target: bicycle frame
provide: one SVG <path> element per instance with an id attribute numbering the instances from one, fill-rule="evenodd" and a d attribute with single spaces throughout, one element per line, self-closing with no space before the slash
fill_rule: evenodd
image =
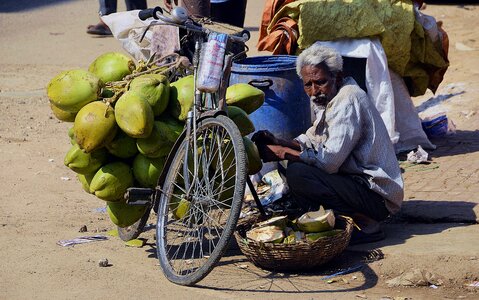
<path id="1" fill-rule="evenodd" d="M 214 32 L 210 30 L 200 27 L 195 24 L 180 24 L 172 22 L 163 16 L 159 18 L 166 24 L 152 22 L 146 29 L 145 32 L 152 26 L 160 25 L 172 25 L 192 32 L 195 40 L 195 51 L 192 59 L 193 67 L 195 98 L 193 104 L 193 108 L 188 114 L 184 130 L 175 143 L 170 152 L 165 163 L 163 170 L 159 178 L 158 183 L 152 203 L 153 209 L 157 212 L 160 197 L 162 192 L 158 187 L 163 187 L 167 172 L 170 166 L 176 152 L 181 143 L 185 138 L 193 142 L 193 178 L 190 178 L 187 160 L 185 156 L 185 163 L 183 167 L 183 174 L 185 178 L 187 194 L 186 197 L 188 198 L 195 183 L 198 179 L 198 164 L 197 140 L 196 131 L 198 122 L 206 118 L 215 117 L 219 115 L 227 115 L 227 107 L 225 98 L 230 76 L 232 63 L 235 58 L 245 54 L 247 49 L 235 55 L 227 53 L 223 56 L 223 70 L 219 90 L 214 93 L 205 93 L 198 90 L 196 84 L 200 63 L 200 56 L 202 41 L 210 34 Z M 249 38 L 249 34 L 246 30 L 241 37 L 233 37 L 228 34 L 228 45 L 232 42 L 244 42 Z M 157 13 L 157 10 L 151 10 L 151 14 Z M 187 156 L 189 152 L 187 150 L 184 155 Z M 246 33 L 248 37 L 244 37 Z"/>

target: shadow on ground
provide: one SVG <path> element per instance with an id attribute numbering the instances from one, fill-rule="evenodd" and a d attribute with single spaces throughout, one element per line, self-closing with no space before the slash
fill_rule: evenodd
<path id="1" fill-rule="evenodd" d="M 237 250 L 232 249 L 213 271 L 211 279 L 207 277 L 204 281 L 200 282 L 197 286 L 201 288 L 224 291 L 237 292 L 268 293 L 272 292 L 297 295 L 315 293 L 341 293 L 367 290 L 377 285 L 379 276 L 368 266 L 369 262 L 382 259 L 383 255 L 380 251 L 360 252 L 346 251 L 330 262 L 309 272 L 283 272 L 258 268 L 252 264 Z M 353 277 L 347 275 L 343 277 L 333 275 L 339 272 L 354 273 L 356 279 L 345 279 Z M 217 278 L 228 278 L 223 280 Z"/>
<path id="2" fill-rule="evenodd" d="M 460 92 L 445 94 L 440 94 L 425 101 L 417 107 L 416 108 L 418 112 L 420 112 L 425 111 L 425 110 L 438 105 L 456 96 L 461 95 L 465 93 L 465 91 L 460 91 Z"/>
<path id="3" fill-rule="evenodd" d="M 477 217 L 473 209 L 477 204 L 464 201 L 444 201 L 410 200 L 405 201 L 403 211 L 397 216 L 388 220 L 384 226 L 387 238 L 382 241 L 350 247 L 332 261 L 309 272 L 287 272 L 262 269 L 251 264 L 240 251 L 234 239 L 228 250 L 210 274 L 195 286 L 199 288 L 231 292 L 267 293 L 271 292 L 289 294 L 332 293 L 356 292 L 363 291 L 375 287 L 379 280 L 378 276 L 368 264 L 384 258 L 381 248 L 389 246 L 405 244 L 410 237 L 433 235 L 456 227 L 467 226 L 467 224 L 454 223 L 454 216 L 457 215 L 458 221 L 465 216 L 471 219 Z M 156 244 L 147 244 L 148 257 L 156 260 Z M 433 218 L 428 219 L 426 215 L 417 214 L 422 210 L 426 210 Z M 350 275 L 327 277 L 343 271 Z M 158 276 L 163 276 L 160 269 Z"/>
<path id="4" fill-rule="evenodd" d="M 431 142 L 437 146 L 437 149 L 433 151 L 430 151 L 430 157 L 433 158 L 448 156 L 458 155 L 477 152 L 479 151 L 479 131 L 468 131 L 458 130 L 455 134 L 449 135 L 439 138 L 431 138 Z"/>
<path id="5" fill-rule="evenodd" d="M 363 291 L 376 286 L 378 282 L 378 275 L 369 267 L 368 263 L 382 259 L 383 255 L 380 250 L 365 251 L 345 251 L 328 263 L 308 272 L 288 272 L 262 269 L 250 263 L 240 250 L 234 239 L 228 250 L 210 274 L 194 287 L 223 291 L 263 293 L 273 292 L 289 294 L 332 293 Z M 145 250 L 150 258 L 157 259 L 155 243 L 148 243 Z M 351 279 L 347 282 L 334 275 L 339 272 L 354 273 L 356 279 Z M 160 269 L 158 276 L 163 276 Z"/>
<path id="6" fill-rule="evenodd" d="M 384 230 L 386 233 L 386 239 L 378 242 L 353 246 L 347 249 L 351 251 L 372 251 L 389 246 L 405 244 L 407 240 L 413 237 L 431 235 L 443 232 L 453 228 L 469 226 L 471 224 L 457 223 L 431 223 L 427 224 L 407 223 L 401 224 L 393 223 L 383 225 Z"/>
<path id="7" fill-rule="evenodd" d="M 437 201 L 425 200 L 404 200 L 400 214 L 391 222 L 398 222 L 398 220 L 402 220 L 402 222 L 413 223 L 476 223 L 479 219 L 478 212 L 479 214 L 478 204 L 474 202 L 463 201 L 435 200 Z"/>
<path id="8" fill-rule="evenodd" d="M 441 137 L 430 137 L 430 141 L 436 146 L 436 150 L 426 149 L 429 155 L 429 159 L 450 156 L 474 153 L 479 151 L 479 130 L 472 131 L 456 130 L 455 133 L 446 135 Z M 409 167 L 413 166 L 418 169 L 427 169 L 432 167 L 427 165 L 432 163 L 430 161 L 422 164 L 408 163 L 407 158 L 408 150 L 397 155 L 398 159 L 401 163 L 401 167 L 403 172 L 405 167 Z"/>
<path id="9" fill-rule="evenodd" d="M 75 1 L 73 0 L 2 0 L 0 3 L 0 13 L 12 13 L 26 11 L 40 8 L 46 6 L 50 6 L 66 2 Z"/>

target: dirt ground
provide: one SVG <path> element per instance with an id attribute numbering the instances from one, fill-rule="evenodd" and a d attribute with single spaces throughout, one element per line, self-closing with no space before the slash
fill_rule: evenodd
<path id="1" fill-rule="evenodd" d="M 106 51 L 122 51 L 119 43 L 112 38 L 94 38 L 85 33 L 86 26 L 97 22 L 97 2 L 82 0 L 60 1 L 3 0 L 0 4 L 0 291 L 0 299 L 156 299 L 184 299 L 193 297 L 200 299 L 393 299 L 479 299 L 479 288 L 465 287 L 469 283 L 479 280 L 479 225 L 463 223 L 478 220 L 479 120 L 478 114 L 479 60 L 479 5 L 429 5 L 425 12 L 443 21 L 450 38 L 450 67 L 436 95 L 427 94 L 414 100 L 417 105 L 424 104 L 441 106 L 456 126 L 457 134 L 435 141 L 439 148 L 432 153 L 431 165 L 405 168 L 406 201 L 411 212 L 385 226 L 388 237 L 386 242 L 369 247 L 351 248 L 333 263 L 314 273 L 302 274 L 274 273 L 256 268 L 237 251 L 232 250 L 198 287 L 190 288 L 173 285 L 163 277 L 156 258 L 153 230 L 146 232 L 147 244 L 141 248 L 126 247 L 120 239 L 111 237 L 106 241 L 68 247 L 57 246 L 57 241 L 85 235 L 103 234 L 114 228 L 107 215 L 98 210 L 104 207 L 104 202 L 84 192 L 72 172 L 63 165 L 63 158 L 70 146 L 67 131 L 71 124 L 59 122 L 51 113 L 45 91 L 47 82 L 61 71 L 76 68 L 86 68 L 93 59 Z M 415 266 L 442 275 L 444 284 L 436 289 L 429 287 L 388 287 L 386 281 L 408 271 Z M 248 2 L 246 27 L 252 31 L 251 55 L 259 54 L 254 49 L 263 0 Z M 410 217 L 423 210 L 449 216 L 451 209 L 467 205 L 469 216 L 460 215 L 456 218 Z M 359 264 L 363 266 L 360 271 L 335 278 L 332 283 L 321 279 L 337 270 Z M 100 268 L 97 261 L 107 257 L 112 266 Z M 78 232 L 83 225 L 87 226 L 87 233 Z M 119 1 L 119 11 L 124 9 L 123 1 Z"/>

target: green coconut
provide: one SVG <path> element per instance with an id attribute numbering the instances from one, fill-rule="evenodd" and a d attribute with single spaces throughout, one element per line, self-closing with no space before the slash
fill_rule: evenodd
<path id="1" fill-rule="evenodd" d="M 230 177 L 226 177 L 223 183 L 223 185 L 221 188 L 220 184 L 221 182 L 221 178 L 218 178 L 214 186 L 214 192 L 217 196 L 218 201 L 225 207 L 227 207 L 231 205 L 233 199 L 235 188 L 236 178 L 233 176 Z"/>
<path id="2" fill-rule="evenodd" d="M 118 130 L 115 136 L 112 141 L 105 146 L 109 153 L 110 153 L 117 157 L 122 158 L 129 158 L 135 156 L 138 152 L 136 144 L 136 139 L 129 136 L 121 130 Z"/>
<path id="3" fill-rule="evenodd" d="M 154 123 L 154 115 L 151 106 L 136 93 L 132 91 L 126 91 L 117 101 L 115 105 L 115 114 L 118 125 L 128 136 L 135 138 L 146 138 L 151 134 Z"/>
<path id="4" fill-rule="evenodd" d="M 109 52 L 103 54 L 99 56 L 91 63 L 89 67 L 89 71 L 97 76 L 105 83 L 113 81 L 118 81 L 123 79 L 127 75 L 131 74 L 134 69 L 135 71 L 135 64 L 133 60 L 128 56 L 124 54 L 117 52 Z"/>
<path id="5" fill-rule="evenodd" d="M 70 142 L 72 145 L 77 144 L 76 139 L 75 141 L 74 131 L 74 127 L 72 127 L 74 126 L 70 127 L 68 131 L 68 135 L 70 139 Z"/>
<path id="6" fill-rule="evenodd" d="M 248 175 L 253 175 L 261 171 L 262 167 L 262 161 L 258 150 L 256 145 L 247 137 L 243 137 L 243 141 L 248 161 Z"/>
<path id="7" fill-rule="evenodd" d="M 163 169 L 165 163 L 166 157 L 153 158 L 149 158 L 139 153 L 135 158 L 132 165 L 133 170 L 133 174 L 136 180 L 137 180 L 141 187 L 148 187 L 152 188 L 157 187 L 158 179 Z"/>
<path id="8" fill-rule="evenodd" d="M 154 158 L 168 155 L 175 142 L 178 138 L 183 130 L 183 125 L 177 121 L 171 118 L 163 118 L 159 120 L 154 122 L 154 126 L 152 131 L 149 137 L 142 139 L 138 139 L 136 143 L 138 148 L 139 152 L 146 156 Z"/>
<path id="9" fill-rule="evenodd" d="M 98 76 L 92 73 L 81 69 L 76 69 L 74 70 L 64 71 L 52 79 L 47 86 L 47 95 L 51 103 L 57 108 L 65 112 L 76 113 L 84 106 L 89 103 L 98 99 L 100 95 L 103 84 Z"/>
<path id="10" fill-rule="evenodd" d="M 122 228 L 127 227 L 132 225 L 140 219 L 145 213 L 147 209 L 147 206 L 129 205 L 122 201 L 117 202 L 107 202 L 107 211 L 111 221 L 117 226 Z"/>
<path id="11" fill-rule="evenodd" d="M 228 106 L 228 115 L 230 119 L 234 122 L 240 131 L 241 135 L 245 136 L 255 131 L 255 129 L 254 125 L 249 118 L 247 113 L 245 111 L 238 107 L 232 106 Z"/>
<path id="12" fill-rule="evenodd" d="M 77 177 L 81 184 L 82 184 L 82 188 L 88 193 L 90 193 L 90 184 L 96 172 L 88 174 L 83 174 L 77 173 Z"/>
<path id="13" fill-rule="evenodd" d="M 284 233 L 282 229 L 276 226 L 264 226 L 266 227 L 262 227 L 254 228 L 246 232 L 246 237 L 254 241 L 264 243 L 281 243 L 285 237 Z"/>
<path id="14" fill-rule="evenodd" d="M 170 84 L 170 96 L 168 105 L 167 110 L 170 115 L 181 121 L 185 121 L 188 113 L 191 109 L 193 105 L 194 101 L 194 79 L 193 74 L 182 78 Z"/>
<path id="15" fill-rule="evenodd" d="M 53 113 L 56 118 L 61 121 L 68 122 L 74 122 L 76 114 L 78 113 L 74 112 L 71 112 L 65 111 L 57 107 L 52 103 L 50 103 L 50 106 Z"/>
<path id="16" fill-rule="evenodd" d="M 174 219 L 179 220 L 184 218 L 187 217 L 189 210 L 191 206 L 191 202 L 183 198 L 180 199 L 176 197 L 172 197 L 169 204 L 170 212 L 171 212 Z"/>
<path id="17" fill-rule="evenodd" d="M 334 230 L 330 230 L 321 232 L 310 233 L 306 234 L 306 239 L 311 242 L 315 241 L 321 238 L 327 237 L 331 237 L 339 234 L 343 232 L 343 230 L 339 229 L 332 229 Z"/>
<path id="18" fill-rule="evenodd" d="M 169 99 L 170 89 L 168 78 L 166 76 L 159 74 L 146 74 L 135 78 L 130 82 L 129 90 L 137 93 L 141 98 L 145 100 L 149 103 L 153 110 L 154 116 L 158 116 L 164 112 L 167 107 Z"/>
<path id="19" fill-rule="evenodd" d="M 296 226 L 302 231 L 306 233 L 313 233 L 327 231 L 333 229 L 335 224 L 335 218 L 334 214 L 332 210 L 325 210 L 321 209 L 317 211 L 308 212 L 299 217 L 296 222 Z"/>
<path id="20" fill-rule="evenodd" d="M 228 139 L 221 140 L 222 144 L 220 148 L 216 143 L 214 149 L 210 149 L 209 153 L 213 153 L 213 157 L 211 159 L 211 166 L 214 170 L 218 170 L 222 169 L 227 172 L 225 177 L 230 177 L 234 176 L 236 171 L 235 164 L 236 163 L 235 159 L 233 143 Z M 221 161 L 219 160 L 221 156 Z"/>
<path id="21" fill-rule="evenodd" d="M 265 95 L 263 91 L 257 88 L 245 83 L 238 83 L 228 87 L 226 94 L 226 100 L 227 104 L 238 107 L 244 110 L 249 115 L 263 105 L 265 99 Z"/>
<path id="22" fill-rule="evenodd" d="M 78 113 L 75 119 L 74 126 L 74 133 L 75 139 L 81 149 L 87 152 L 91 152 L 102 147 L 113 139 L 118 128 L 115 119 L 115 114 L 113 108 L 100 101 L 95 101 L 84 106 Z"/>
<path id="23" fill-rule="evenodd" d="M 260 157 L 259 152 L 255 144 L 247 137 L 243 137 L 243 142 L 248 162 L 248 175 L 252 175 L 258 173 L 262 168 L 262 162 Z M 223 156 L 222 163 L 221 163 L 224 170 L 228 170 L 226 176 L 229 177 L 235 176 L 236 171 L 235 164 L 233 144 L 227 140 L 223 140 L 224 145 L 222 149 Z M 221 166 L 219 160 L 219 152 L 216 152 L 212 159 L 211 167 L 215 170 L 219 169 Z"/>
<path id="24" fill-rule="evenodd" d="M 106 149 L 102 148 L 96 150 L 89 153 L 87 153 L 80 149 L 79 144 L 74 144 L 67 153 L 64 159 L 64 164 L 72 170 L 77 173 L 84 174 L 88 174 L 96 172 L 105 162 L 107 159 L 107 153 Z"/>
<path id="25" fill-rule="evenodd" d="M 102 200 L 115 202 L 120 201 L 129 187 L 133 186 L 134 178 L 130 166 L 122 162 L 115 162 L 103 166 L 97 171 L 90 184 L 90 192 Z"/>

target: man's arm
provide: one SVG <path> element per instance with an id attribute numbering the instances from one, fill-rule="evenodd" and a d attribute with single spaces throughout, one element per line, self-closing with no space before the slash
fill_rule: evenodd
<path id="1" fill-rule="evenodd" d="M 261 158 L 263 162 L 278 161 L 285 160 L 296 161 L 300 161 L 300 151 L 278 145 L 259 145 L 258 150 Z"/>
<path id="2" fill-rule="evenodd" d="M 326 120 L 327 127 L 326 138 L 317 150 L 311 149 L 305 149 L 300 156 L 301 160 L 307 163 L 318 167 L 328 173 L 336 173 L 347 158 L 349 157 L 356 146 L 362 132 L 359 109 L 360 101 L 347 101 L 350 99 L 339 99 L 342 101 L 337 101 L 334 105 L 328 108 Z"/>

